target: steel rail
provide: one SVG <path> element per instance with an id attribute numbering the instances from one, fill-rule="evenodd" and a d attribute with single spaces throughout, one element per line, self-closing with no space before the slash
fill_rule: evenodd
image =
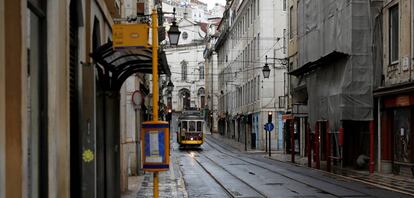
<path id="1" fill-rule="evenodd" d="M 243 183 L 244 184 L 263 197 L 268 197 L 265 195 L 266 194 L 262 192 L 245 181 L 228 170 L 223 166 L 212 159 L 205 154 L 203 154 L 201 155 L 210 161 L 214 164 L 219 167 L 232 176 Z M 199 152 L 198 152 L 199 154 L 201 153 Z"/>
<path id="2" fill-rule="evenodd" d="M 223 185 L 209 170 L 201 163 L 194 157 L 192 157 L 197 164 L 214 180 L 224 191 L 229 197 L 234 198 L 237 196 L 234 196 L 232 192 Z M 192 154 L 188 151 L 186 152 L 190 155 Z"/>
<path id="3" fill-rule="evenodd" d="M 268 168 L 251 162 L 242 158 L 235 156 L 217 149 L 217 147 L 212 145 L 211 142 L 214 142 L 214 144 L 232 153 L 234 152 L 232 151 L 231 151 L 221 145 L 218 144 L 210 139 L 205 138 L 205 146 L 206 144 L 215 149 L 221 153 L 240 160 L 242 161 L 261 168 L 271 172 L 290 179 L 297 182 L 305 185 L 311 188 L 317 189 L 321 191 L 320 192 L 324 194 L 328 194 L 335 197 L 341 197 L 339 196 L 331 193 L 321 188 L 310 185 L 309 184 L 302 181 L 289 176 L 285 174 L 283 174 Z M 341 185 L 340 187 L 348 190 L 362 194 L 362 196 L 370 196 L 370 195 L 360 191 L 347 187 Z M 305 176 L 307 177 L 321 181 L 333 185 L 338 186 L 338 184 L 318 178 L 308 175 Z M 270 163 L 257 160 L 257 159 L 245 156 L 248 157 L 246 158 L 264 163 L 271 165 Z M 301 174 L 303 173 L 295 172 L 297 171 L 288 170 L 296 174 Z"/>

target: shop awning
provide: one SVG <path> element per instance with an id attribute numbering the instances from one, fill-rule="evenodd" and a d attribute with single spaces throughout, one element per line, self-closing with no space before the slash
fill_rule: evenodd
<path id="1" fill-rule="evenodd" d="M 374 97 L 390 96 L 393 95 L 404 94 L 409 93 L 414 91 L 414 83 L 412 82 L 407 82 L 409 83 L 405 83 L 397 84 L 392 86 L 386 87 L 382 87 L 378 88 L 373 91 L 374 95 Z"/>
<path id="2" fill-rule="evenodd" d="M 112 46 L 112 42 L 108 42 L 94 50 L 94 51 L 91 55 L 94 60 L 98 63 L 96 66 L 98 70 L 98 79 L 102 86 L 107 90 L 119 91 L 124 81 L 130 76 L 136 73 L 143 73 L 152 74 L 152 50 L 148 48 L 140 48 L 138 49 L 128 48 L 120 50 L 114 50 Z M 166 56 L 164 51 L 160 51 L 158 55 L 158 66 L 160 75 L 165 74 L 163 75 L 172 76 L 168 65 Z"/>

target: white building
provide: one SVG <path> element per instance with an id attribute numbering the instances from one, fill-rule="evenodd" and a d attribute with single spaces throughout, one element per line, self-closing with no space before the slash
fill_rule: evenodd
<path id="1" fill-rule="evenodd" d="M 215 46 L 219 33 L 217 30 L 218 25 L 221 21 L 221 17 L 219 18 L 213 18 L 209 19 L 209 26 L 206 38 L 205 39 L 206 46 L 204 51 L 205 65 L 205 73 L 206 91 L 207 103 L 206 107 L 209 111 L 207 122 L 207 126 L 211 132 L 217 132 L 218 130 L 217 122 L 218 118 L 218 100 L 220 96 L 220 93 L 218 85 L 218 65 L 217 54 L 215 51 Z"/>
<path id="2" fill-rule="evenodd" d="M 216 44 L 216 50 L 218 55 L 219 85 L 221 94 L 218 107 L 219 115 L 218 127 L 221 134 L 245 143 L 246 147 L 253 149 L 258 148 L 264 148 L 266 136 L 263 126 L 267 121 L 269 111 L 273 114 L 272 123 L 276 124 L 271 136 L 273 149 L 283 149 L 277 140 L 282 133 L 281 120 L 285 105 L 279 105 L 279 102 L 283 103 L 285 66 L 279 60 L 273 64 L 274 59 L 267 59 L 271 70 L 269 79 L 263 78 L 262 69 L 266 61 L 265 57 L 286 59 L 286 50 L 284 50 L 284 41 L 287 23 L 286 2 L 275 0 L 269 1 L 249 0 L 234 0 L 227 2 L 226 9 L 219 27 L 221 34 Z"/>
<path id="3" fill-rule="evenodd" d="M 210 10 L 210 18 L 221 18 L 225 10 L 225 7 L 224 6 L 219 4 L 220 3 L 216 3 L 214 7 Z"/>
<path id="4" fill-rule="evenodd" d="M 187 108 L 204 108 L 206 102 L 205 91 L 204 68 L 204 62 L 203 53 L 204 49 L 203 40 L 206 34 L 207 24 L 203 23 L 198 23 L 184 18 L 177 23 L 181 32 L 179 43 L 177 47 L 171 48 L 166 48 L 165 50 L 169 66 L 172 74 L 171 79 L 175 87 L 172 93 L 172 109 L 175 111 L 181 111 Z"/>
<path id="5" fill-rule="evenodd" d="M 172 12 L 173 8 L 177 9 L 176 10 L 176 16 L 178 20 L 185 18 L 195 22 L 207 22 L 207 21 L 210 16 L 210 12 L 208 11 L 207 4 L 197 0 L 187 1 L 176 1 L 166 0 L 168 1 L 163 1 L 162 6 L 164 11 L 167 12 Z"/>

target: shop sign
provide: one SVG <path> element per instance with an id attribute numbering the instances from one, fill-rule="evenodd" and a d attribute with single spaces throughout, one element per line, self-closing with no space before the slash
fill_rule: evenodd
<path id="1" fill-rule="evenodd" d="M 414 105 L 414 96 L 412 95 L 401 95 L 396 97 L 390 98 L 388 98 L 384 100 L 384 107 L 387 108 L 400 107 L 404 107 Z"/>
<path id="2" fill-rule="evenodd" d="M 398 98 L 397 96 L 396 102 L 396 106 L 409 106 L 410 104 L 410 97 L 408 96 L 399 96 Z"/>
<path id="3" fill-rule="evenodd" d="M 112 33 L 113 45 L 114 49 L 135 48 L 144 48 L 148 47 L 149 28 L 148 24 L 114 24 L 112 28 L 113 34 Z"/>
<path id="4" fill-rule="evenodd" d="M 293 119 L 293 116 L 290 114 L 286 114 L 282 115 L 282 120 L 284 121 L 288 120 Z"/>

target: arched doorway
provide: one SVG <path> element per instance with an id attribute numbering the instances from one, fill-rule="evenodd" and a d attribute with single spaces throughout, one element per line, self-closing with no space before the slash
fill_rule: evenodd
<path id="1" fill-rule="evenodd" d="M 205 106 L 205 90 L 202 86 L 201 89 L 200 87 L 197 94 L 200 102 L 200 105 L 199 106 L 203 109 Z"/>
<path id="2" fill-rule="evenodd" d="M 182 106 L 182 110 L 186 110 L 190 108 L 191 106 L 191 94 L 189 89 L 184 88 L 179 91 L 179 96 Z"/>

